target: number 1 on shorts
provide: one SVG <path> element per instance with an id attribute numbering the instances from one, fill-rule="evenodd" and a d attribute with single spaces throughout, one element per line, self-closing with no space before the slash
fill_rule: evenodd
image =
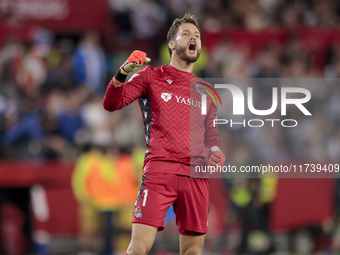
<path id="1" fill-rule="evenodd" d="M 148 190 L 144 190 L 144 197 L 142 206 L 145 206 L 146 204 L 146 202 L 148 194 Z"/>

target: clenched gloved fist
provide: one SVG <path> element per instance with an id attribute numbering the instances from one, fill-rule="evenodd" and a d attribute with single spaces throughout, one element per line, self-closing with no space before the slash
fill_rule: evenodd
<path id="1" fill-rule="evenodd" d="M 217 165 L 221 167 L 223 167 L 225 160 L 226 159 L 224 154 L 223 153 L 217 146 L 213 146 L 211 149 L 212 153 L 213 152 L 210 157 L 209 164 L 207 165 L 216 167 Z"/>

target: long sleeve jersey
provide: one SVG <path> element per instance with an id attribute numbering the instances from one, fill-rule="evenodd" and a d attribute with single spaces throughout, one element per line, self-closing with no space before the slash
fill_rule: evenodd
<path id="1" fill-rule="evenodd" d="M 198 78 L 192 73 L 185 72 L 175 68 L 170 65 L 164 65 L 156 68 L 148 66 L 131 77 L 131 79 L 122 86 L 116 88 L 111 81 L 107 88 L 103 104 L 104 108 L 109 111 L 115 111 L 120 109 L 138 99 L 143 117 L 145 138 L 147 149 L 144 162 L 143 170 L 143 174 L 149 172 L 159 172 L 177 174 L 190 176 L 190 166 L 196 165 L 205 166 L 206 160 L 210 155 L 210 150 L 212 146 L 221 146 L 218 137 L 218 126 L 214 127 L 213 122 L 217 115 L 217 107 L 211 97 L 207 95 L 207 114 L 202 116 L 201 111 L 202 104 L 201 99 L 202 90 L 198 90 L 199 84 L 207 83 Z"/>

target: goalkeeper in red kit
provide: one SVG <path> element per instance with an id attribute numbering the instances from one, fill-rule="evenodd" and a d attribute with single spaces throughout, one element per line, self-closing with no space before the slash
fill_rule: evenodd
<path id="1" fill-rule="evenodd" d="M 190 83 L 191 79 L 199 80 L 201 84 L 205 82 L 196 77 L 192 72 L 195 63 L 199 57 L 201 49 L 201 36 L 199 26 L 195 16 L 187 14 L 183 17 L 175 19 L 167 35 L 168 46 L 171 59 L 170 64 L 154 68 L 149 65 L 132 76 L 128 82 L 126 79 L 127 75 L 150 60 L 143 51 L 134 51 L 120 69 L 107 88 L 103 104 L 105 109 L 109 111 L 118 110 L 138 99 L 144 122 L 145 141 L 147 148 L 143 169 L 143 177 L 133 214 L 132 238 L 126 254 L 131 255 L 143 255 L 148 253 L 154 242 L 157 231 L 164 230 L 164 219 L 169 207 L 173 205 L 180 237 L 180 255 L 194 255 L 202 254 L 205 235 L 208 229 L 209 183 L 207 178 L 190 178 L 191 158 L 214 166 L 223 166 L 226 157 L 219 149 L 218 128 L 213 126 L 213 121 L 217 115 L 217 108 L 212 99 L 207 96 L 206 115 L 202 115 L 199 105 L 202 91 L 196 88 L 195 84 Z M 217 149 L 211 151 L 212 146 Z"/>

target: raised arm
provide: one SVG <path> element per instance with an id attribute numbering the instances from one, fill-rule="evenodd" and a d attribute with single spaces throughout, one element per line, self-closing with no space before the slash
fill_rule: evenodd
<path id="1" fill-rule="evenodd" d="M 150 62 L 150 59 L 146 57 L 145 53 L 141 51 L 134 51 L 127 60 L 120 68 L 120 69 L 110 82 L 107 88 L 104 99 L 103 104 L 104 108 L 109 111 L 113 111 L 118 110 L 127 105 L 131 103 L 143 95 L 147 93 L 148 87 L 151 82 L 152 71 L 152 67 L 148 66 L 142 70 L 133 75 L 130 80 L 126 83 L 126 78 L 129 73 L 135 70 L 143 64 Z"/>

